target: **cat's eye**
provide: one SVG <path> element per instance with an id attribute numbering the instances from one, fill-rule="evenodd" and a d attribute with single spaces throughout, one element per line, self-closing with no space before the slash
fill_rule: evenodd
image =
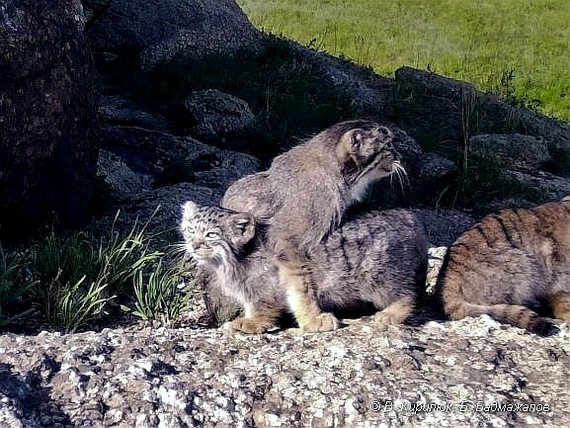
<path id="1" fill-rule="evenodd" d="M 211 232 L 207 232 L 205 236 L 207 240 L 208 239 L 212 240 L 216 239 L 219 239 L 220 237 L 219 233 L 210 231 Z"/>

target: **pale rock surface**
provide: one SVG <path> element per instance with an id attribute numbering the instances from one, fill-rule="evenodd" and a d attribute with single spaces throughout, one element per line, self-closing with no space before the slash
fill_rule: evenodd
<path id="1" fill-rule="evenodd" d="M 452 322 L 431 322 L 419 327 L 397 326 L 379 332 L 368 319 L 358 320 L 335 332 L 300 336 L 292 330 L 256 336 L 230 335 L 223 330 L 187 326 L 154 328 L 140 323 L 130 327 L 64 335 L 44 332 L 36 336 L 0 335 L 0 421 L 6 426 L 60 426 L 181 427 L 185 426 L 220 427 L 326 427 L 377 427 L 400 426 L 437 427 L 468 427 L 477 426 L 510 427 L 538 424 L 542 426 L 567 426 L 570 422 L 570 329 L 564 324 L 557 336 L 541 338 L 521 330 L 501 325 L 487 317 Z"/>

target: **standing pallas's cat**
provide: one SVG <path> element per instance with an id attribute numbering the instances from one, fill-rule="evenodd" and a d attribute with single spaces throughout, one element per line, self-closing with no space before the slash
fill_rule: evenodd
<path id="1" fill-rule="evenodd" d="M 557 202 L 551 202 L 529 209 L 508 209 L 487 216 L 479 223 L 459 237 L 448 251 L 436 285 L 436 292 L 446 314 L 452 319 L 486 314 L 499 321 L 519 327 L 541 335 L 547 335 L 556 330 L 551 321 L 535 312 L 545 313 L 566 321 L 570 321 L 570 199 Z"/>
<path id="2" fill-rule="evenodd" d="M 395 172 L 399 174 L 404 172 L 398 161 L 399 156 L 392 145 L 393 133 L 386 127 L 367 120 L 354 120 L 335 124 L 303 143 L 275 158 L 267 171 L 244 177 L 231 185 L 225 193 L 221 205 L 232 210 L 249 213 L 267 226 L 265 231 L 267 248 L 274 257 L 280 280 L 286 288 L 289 305 L 301 329 L 314 332 L 332 330 L 338 327 L 338 320 L 330 313 L 323 313 L 314 296 L 309 292 L 311 282 L 304 268 L 309 259 L 309 253 L 315 249 L 327 235 L 339 225 L 347 209 L 364 196 L 367 189 L 372 183 Z"/>
<path id="3" fill-rule="evenodd" d="M 408 318 L 425 286 L 427 263 L 427 245 L 422 226 L 411 212 L 403 210 L 392 210 L 362 215 L 348 221 L 326 237 L 322 243 L 311 250 L 303 269 L 310 283 L 307 292 L 311 294 L 322 311 L 365 315 L 372 309 L 380 311 L 374 316 L 380 324 L 392 324 L 404 322 Z M 218 287 L 225 294 L 237 300 L 244 308 L 244 316 L 231 322 L 231 328 L 249 333 L 259 333 L 276 326 L 279 318 L 285 313 L 292 311 L 286 288 L 279 281 L 278 270 L 264 243 L 263 229 L 251 215 L 213 206 L 199 207 L 192 202 L 186 202 L 180 227 L 188 252 L 197 262 L 197 266 L 201 271 L 199 276 L 207 281 L 206 287 Z"/>

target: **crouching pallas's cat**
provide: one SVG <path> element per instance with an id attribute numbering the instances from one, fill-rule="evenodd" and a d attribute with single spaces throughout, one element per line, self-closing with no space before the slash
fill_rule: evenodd
<path id="1" fill-rule="evenodd" d="M 446 314 L 452 319 L 487 314 L 496 320 L 522 328 L 541 335 L 547 335 L 557 330 L 551 321 L 540 314 L 570 321 L 570 200 L 546 203 L 531 209 L 509 209 L 487 216 L 479 223 L 462 235 L 449 249 L 436 285 L 436 292 Z"/>
<path id="2" fill-rule="evenodd" d="M 303 269 L 309 281 L 307 292 L 313 296 L 321 310 L 354 315 L 369 313 L 370 308 L 380 311 L 374 316 L 380 324 L 402 323 L 411 314 L 419 294 L 424 289 L 427 264 L 427 251 L 423 228 L 410 211 L 392 210 L 362 215 L 344 223 L 310 251 Z M 250 333 L 259 333 L 276 326 L 280 317 L 291 310 L 287 288 L 279 282 L 278 268 L 265 246 L 262 226 L 249 214 L 212 206 L 199 207 L 192 202 L 185 202 L 180 228 L 184 238 L 187 252 L 197 261 L 197 266 L 201 271 L 198 276 L 205 279 L 207 287 L 219 287 L 223 293 L 235 299 L 243 306 L 244 316 L 231 321 L 230 328 Z"/>
<path id="3" fill-rule="evenodd" d="M 267 171 L 244 177 L 234 183 L 227 189 L 221 204 L 225 208 L 249 213 L 266 226 L 265 232 L 267 248 L 273 255 L 280 280 L 287 289 L 290 306 L 301 328 L 306 331 L 324 331 L 336 329 L 339 323 L 331 313 L 323 313 L 313 296 L 307 291 L 311 284 L 303 265 L 308 263 L 309 253 L 315 249 L 327 235 L 339 225 L 347 209 L 362 198 L 370 184 L 394 173 L 401 174 L 403 170 L 399 163 L 399 156 L 392 144 L 393 136 L 389 128 L 367 120 L 354 120 L 335 124 L 310 139 L 275 158 Z"/>

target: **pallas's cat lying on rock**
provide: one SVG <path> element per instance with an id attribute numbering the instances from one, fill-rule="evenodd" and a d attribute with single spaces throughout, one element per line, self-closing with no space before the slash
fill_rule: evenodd
<path id="1" fill-rule="evenodd" d="M 347 209 L 364 196 L 368 187 L 374 182 L 395 172 L 399 174 L 404 173 L 392 144 L 393 134 L 388 128 L 367 120 L 355 120 L 335 124 L 302 144 L 275 158 L 267 171 L 244 177 L 230 186 L 224 196 L 221 206 L 240 212 L 248 212 L 267 226 L 264 231 L 266 248 L 274 257 L 280 280 L 286 288 L 290 307 L 302 329 L 308 331 L 325 331 L 337 328 L 338 322 L 331 313 L 321 313 L 321 307 L 311 293 L 307 292 L 317 280 L 315 275 L 311 278 L 304 266 L 310 262 L 309 254 L 321 245 L 321 241 L 340 224 Z"/>
<path id="2" fill-rule="evenodd" d="M 547 203 L 531 209 L 508 209 L 487 216 L 479 223 L 459 237 L 449 250 L 442 266 L 436 287 L 436 294 L 446 313 L 451 319 L 487 314 L 496 320 L 522 328 L 541 335 L 549 335 L 557 330 L 550 320 L 539 314 L 552 316 L 570 322 L 570 200 L 563 201 Z"/>
<path id="3" fill-rule="evenodd" d="M 309 251 L 303 270 L 308 280 L 307 292 L 313 297 L 322 311 L 353 315 L 368 314 L 371 308 L 379 311 L 374 316 L 379 324 L 392 324 L 404 322 L 408 318 L 425 286 L 427 263 L 427 248 L 423 229 L 412 213 L 403 209 L 364 214 L 347 221 Z M 264 227 L 256 222 L 252 215 L 214 206 L 199 207 L 192 202 L 185 202 L 180 227 L 188 253 L 197 261 L 197 268 L 201 271 L 199 277 L 206 281 L 205 288 L 217 287 L 225 294 L 237 300 L 243 306 L 244 316 L 231 321 L 229 327 L 248 333 L 259 333 L 275 327 L 282 315 L 292 311 L 289 290 L 279 282 L 278 269 L 264 241 Z"/>

